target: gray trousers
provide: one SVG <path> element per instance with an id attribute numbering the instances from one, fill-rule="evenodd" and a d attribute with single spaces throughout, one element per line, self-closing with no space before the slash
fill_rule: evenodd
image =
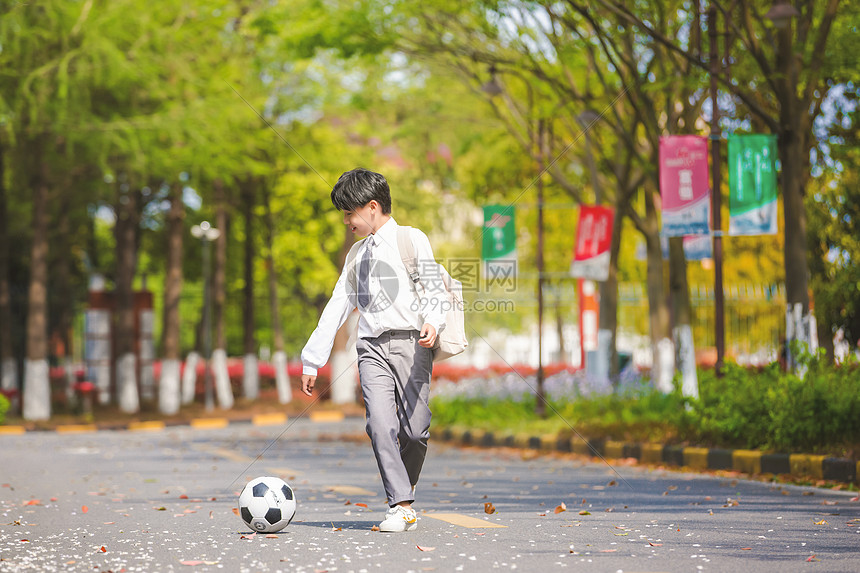
<path id="1" fill-rule="evenodd" d="M 418 344 L 419 331 L 390 331 L 376 338 L 357 340 L 358 364 L 362 393 L 366 409 L 366 430 L 371 440 L 389 506 L 405 501 L 414 502 L 413 486 L 417 484 L 426 454 L 431 414 L 428 403 L 432 368 L 432 351 Z"/>

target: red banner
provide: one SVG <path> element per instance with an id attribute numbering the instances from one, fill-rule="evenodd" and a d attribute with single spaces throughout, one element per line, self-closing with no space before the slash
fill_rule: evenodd
<path id="1" fill-rule="evenodd" d="M 614 214 L 614 210 L 608 207 L 583 205 L 580 209 L 573 263 L 571 267 L 571 276 L 599 281 L 604 281 L 608 278 Z"/>

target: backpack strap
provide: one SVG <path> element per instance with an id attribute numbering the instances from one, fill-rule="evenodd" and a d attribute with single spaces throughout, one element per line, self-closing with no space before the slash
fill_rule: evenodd
<path id="1" fill-rule="evenodd" d="M 398 249 L 403 263 L 406 269 L 408 275 L 412 283 L 413 288 L 417 295 L 417 286 L 420 280 L 420 276 L 418 269 L 417 260 L 414 245 L 409 234 L 410 227 L 400 226 L 397 230 L 397 237 Z"/>

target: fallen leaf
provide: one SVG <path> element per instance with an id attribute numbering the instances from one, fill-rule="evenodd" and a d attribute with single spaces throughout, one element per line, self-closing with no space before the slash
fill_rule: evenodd
<path id="1" fill-rule="evenodd" d="M 741 550 L 748 551 L 752 549 L 751 547 L 743 547 L 745 548 L 741 548 Z"/>
<path id="2" fill-rule="evenodd" d="M 345 505 L 351 505 L 352 502 L 350 500 L 346 500 L 344 504 Z"/>
<path id="3" fill-rule="evenodd" d="M 826 500 L 822 502 L 821 505 L 830 506 L 834 506 L 838 504 L 838 503 L 839 502 L 835 501 Z"/>
<path id="4" fill-rule="evenodd" d="M 373 525 L 371 528 L 371 531 L 378 531 L 380 530 L 378 526 L 377 525 Z"/>
<path id="5" fill-rule="evenodd" d="M 579 515 L 591 515 L 591 513 L 590 512 L 586 510 L 583 510 L 579 512 Z"/>
<path id="6" fill-rule="evenodd" d="M 234 514 L 238 516 L 239 514 L 240 513 L 238 508 L 237 507 L 233 507 L 232 510 Z"/>
<path id="7" fill-rule="evenodd" d="M 278 539 L 278 536 L 273 534 L 271 534 L 264 536 L 267 538 L 274 539 Z"/>
<path id="8" fill-rule="evenodd" d="M 342 531 L 342 529 L 341 527 L 337 527 L 333 525 L 333 522 L 331 522 L 332 526 L 331 532 L 337 532 Z"/>
<path id="9" fill-rule="evenodd" d="M 50 500 L 51 502 L 55 502 L 59 499 L 55 497 L 51 497 Z"/>
<path id="10" fill-rule="evenodd" d="M 101 546 L 100 548 L 100 552 L 105 553 L 107 552 L 107 550 L 105 546 Z"/>
<path id="11" fill-rule="evenodd" d="M 157 511 L 166 511 L 166 507 L 162 506 L 158 507 L 153 508 Z"/>
<path id="12" fill-rule="evenodd" d="M 40 505 L 40 500 L 36 499 L 32 499 L 28 501 L 23 505 L 29 506 L 38 505 Z"/>
<path id="13" fill-rule="evenodd" d="M 253 533 L 249 535 L 244 535 L 244 534 L 240 536 L 240 539 L 254 539 L 256 536 L 257 535 L 255 531 L 254 533 Z"/>
<path id="14" fill-rule="evenodd" d="M 20 542 L 24 543 L 28 543 L 30 542 L 29 539 L 21 539 Z"/>
<path id="15" fill-rule="evenodd" d="M 810 491 L 804 491 L 802 494 L 802 495 L 807 496 L 813 496 L 814 494 L 814 492 Z"/>
<path id="16" fill-rule="evenodd" d="M 655 543 L 649 542 L 649 545 L 652 546 L 661 546 L 664 544 L 660 543 Z"/>
<path id="17" fill-rule="evenodd" d="M 859 495 L 855 497 L 850 499 L 851 502 L 856 502 L 860 501 L 860 495 Z"/>
<path id="18" fill-rule="evenodd" d="M 816 555 L 814 554 L 808 557 L 806 561 L 808 562 L 819 561 L 816 557 Z"/>
<path id="19" fill-rule="evenodd" d="M 825 520 L 823 519 L 815 523 L 815 525 L 826 525 L 829 523 Z"/>
<path id="20" fill-rule="evenodd" d="M 437 548 L 433 547 L 429 547 L 417 545 L 416 547 L 421 551 L 425 551 L 425 552 L 429 551 L 433 551 Z"/>
<path id="21" fill-rule="evenodd" d="M 355 503 L 354 505 L 358 507 L 366 508 L 368 507 L 366 503 Z"/>
<path id="22" fill-rule="evenodd" d="M 617 484 L 616 480 L 612 480 L 606 484 L 608 485 L 606 486 L 617 486 Z"/>
<path id="23" fill-rule="evenodd" d="M 194 566 L 201 565 L 205 562 L 202 561 L 194 560 L 190 560 L 186 561 L 181 561 L 180 563 L 181 565 L 190 566 Z"/>
<path id="24" fill-rule="evenodd" d="M 555 514 L 558 514 L 567 510 L 566 506 L 564 502 L 563 502 L 555 508 L 554 511 Z"/>
<path id="25" fill-rule="evenodd" d="M 618 550 L 616 549 L 606 549 L 604 550 L 600 550 L 601 553 L 606 553 L 615 552 Z"/>
<path id="26" fill-rule="evenodd" d="M 490 502 L 486 502 L 485 504 L 484 502 L 484 510 L 486 514 L 492 514 L 496 512 L 496 509 L 494 505 Z"/>
<path id="27" fill-rule="evenodd" d="M 87 513 L 88 511 L 88 506 L 85 505 L 81 507 L 82 514 L 83 513 Z"/>
<path id="28" fill-rule="evenodd" d="M 179 497 L 179 499 L 188 499 L 188 496 L 185 494 L 181 494 Z"/>
<path id="29" fill-rule="evenodd" d="M 103 525 L 112 525 L 116 523 L 112 521 L 110 522 L 104 522 Z"/>

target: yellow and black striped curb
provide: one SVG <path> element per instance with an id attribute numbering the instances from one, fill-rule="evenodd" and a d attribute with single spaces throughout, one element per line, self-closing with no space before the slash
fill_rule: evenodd
<path id="1" fill-rule="evenodd" d="M 0 436 L 7 435 L 22 435 L 26 433 L 50 431 L 65 434 L 107 431 L 159 432 L 169 427 L 190 427 L 196 429 L 216 429 L 223 428 L 236 424 L 251 424 L 255 426 L 274 426 L 286 424 L 288 420 L 287 414 L 281 413 L 257 414 L 252 417 L 232 419 L 224 417 L 204 417 L 178 421 L 135 421 L 123 424 L 109 423 L 61 424 L 49 427 L 29 427 L 21 425 L 0 425 Z M 343 421 L 346 417 L 342 411 L 311 411 L 307 417 L 310 421 L 318 423 L 335 422 Z"/>
<path id="2" fill-rule="evenodd" d="M 848 483 L 857 482 L 860 475 L 860 460 L 804 454 L 771 453 L 753 450 L 671 446 L 649 443 L 628 443 L 601 439 L 585 440 L 578 437 L 569 438 L 552 435 L 537 436 L 525 434 L 495 433 L 482 430 L 457 427 L 434 428 L 434 436 L 445 441 L 459 444 L 486 447 L 516 447 L 524 449 L 570 453 L 619 459 L 634 459 L 640 463 L 669 465 L 700 470 L 731 470 L 749 474 L 774 474 L 843 482 Z"/>

